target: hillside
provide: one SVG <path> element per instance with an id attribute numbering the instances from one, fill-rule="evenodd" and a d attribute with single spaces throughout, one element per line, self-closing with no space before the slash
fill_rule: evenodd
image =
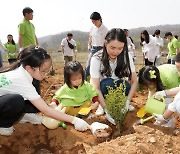
<path id="1" fill-rule="evenodd" d="M 160 29 L 161 31 L 161 36 L 163 37 L 165 33 L 165 32 L 170 31 L 175 35 L 176 35 L 180 36 L 180 24 L 176 24 L 178 25 L 163 25 L 147 27 L 138 27 L 140 28 L 129 29 L 130 35 L 132 37 L 137 48 L 139 48 L 140 34 L 142 31 L 146 29 L 150 34 L 153 34 L 156 29 Z M 69 32 L 63 32 L 55 35 L 51 35 L 39 38 L 40 45 L 47 49 L 48 50 L 56 51 L 59 50 L 60 45 L 61 41 L 66 35 Z M 76 42 L 77 43 L 78 51 L 82 52 L 86 52 L 87 50 L 87 44 L 89 36 L 89 32 L 75 31 L 71 31 L 71 34 L 72 32 L 74 36 L 73 38 Z"/>

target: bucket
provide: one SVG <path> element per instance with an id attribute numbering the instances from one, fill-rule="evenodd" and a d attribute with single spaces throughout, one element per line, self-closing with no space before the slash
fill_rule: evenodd
<path id="1" fill-rule="evenodd" d="M 152 114 L 154 113 L 159 114 L 163 114 L 166 106 L 165 100 L 163 96 L 159 96 L 155 98 L 153 95 L 152 97 L 150 97 L 147 101 L 147 102 L 145 106 L 145 111 L 146 113 L 150 113 Z"/>

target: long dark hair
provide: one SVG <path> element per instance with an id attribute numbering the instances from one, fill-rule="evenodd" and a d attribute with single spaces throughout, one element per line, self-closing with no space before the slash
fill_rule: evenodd
<path id="1" fill-rule="evenodd" d="M 108 44 L 110 41 L 115 40 L 119 41 L 124 43 L 124 47 L 122 52 L 117 56 L 117 65 L 115 71 L 115 75 L 120 78 L 125 77 L 127 77 L 131 78 L 131 70 L 130 65 L 128 52 L 127 41 L 126 36 L 123 30 L 118 28 L 113 28 L 115 29 L 111 29 L 107 34 L 105 38 L 106 43 Z M 101 72 L 102 75 L 105 76 L 109 77 L 113 74 L 111 74 L 111 70 L 109 62 L 109 56 L 107 52 L 107 51 L 105 44 L 103 48 L 102 59 L 102 63 L 104 67 L 104 68 Z"/>
<path id="2" fill-rule="evenodd" d="M 148 34 L 147 30 L 145 30 L 141 32 L 141 43 L 144 41 L 148 44 L 150 40 L 149 36 L 149 32 Z M 145 38 L 145 39 L 142 38 L 142 34 L 144 34 Z"/>
<path id="3" fill-rule="evenodd" d="M 163 85 L 162 81 L 160 77 L 160 73 L 157 67 L 155 66 L 144 66 L 143 68 L 139 70 L 138 76 L 139 78 L 138 80 L 139 84 L 140 84 L 144 86 L 148 86 L 148 84 L 154 83 L 156 86 L 156 90 L 159 91 L 163 90 L 166 88 Z M 151 75 L 152 70 L 153 72 Z M 153 78 L 152 76 L 153 74 Z"/>
<path id="4" fill-rule="evenodd" d="M 71 61 L 67 63 L 64 68 L 64 81 L 70 89 L 71 87 L 72 89 L 71 80 L 70 82 L 70 77 L 75 74 L 80 73 L 82 76 L 82 85 L 84 84 L 85 76 L 83 68 L 81 64 L 77 61 Z"/>
<path id="5" fill-rule="evenodd" d="M 13 40 L 13 36 L 11 34 L 7 35 L 12 37 L 12 41 L 11 42 L 14 46 L 15 45 L 15 41 Z M 10 43 L 10 41 L 9 38 L 7 43 Z"/>
<path id="6" fill-rule="evenodd" d="M 17 68 L 21 65 L 25 68 L 25 66 L 29 65 L 31 67 L 38 67 L 42 66 L 43 63 L 48 60 L 51 59 L 50 55 L 42 48 L 38 46 L 29 46 L 27 47 L 19 53 L 17 60 L 18 61 L 13 63 L 13 64 L 6 68 L 1 71 L 0 72 L 0 73 L 7 72 L 13 70 Z"/>

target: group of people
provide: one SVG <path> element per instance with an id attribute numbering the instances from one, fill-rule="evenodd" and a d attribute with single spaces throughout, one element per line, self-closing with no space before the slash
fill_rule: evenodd
<path id="1" fill-rule="evenodd" d="M 114 119 L 107 113 L 106 108 L 105 97 L 108 92 L 107 87 L 109 86 L 115 89 L 115 84 L 118 86 L 125 81 L 127 99 L 125 107 L 128 110 L 133 111 L 134 107 L 130 105 L 131 99 L 136 91 L 138 82 L 150 89 L 150 95 L 157 94 L 155 95 L 171 96 L 178 93 L 179 89 L 179 77 L 178 72 L 180 69 L 180 54 L 178 53 L 175 60 L 176 66 L 171 64 L 157 67 L 151 65 L 146 66 L 139 71 L 139 80 L 137 77 L 133 60 L 133 53 L 128 51 L 134 48 L 132 40 L 128 36 L 128 30 L 124 30 L 119 28 L 114 28 L 108 31 L 106 27 L 103 25 L 101 15 L 97 12 L 93 12 L 90 17 L 95 27 L 93 27 L 90 33 L 89 42 L 90 55 L 89 56 L 85 71 L 80 63 L 72 60 L 72 55 L 64 55 L 65 60 L 64 73 L 64 85 L 56 92 L 49 105 L 43 100 L 40 94 L 40 82 L 49 71 L 52 63 L 52 59 L 45 49 L 38 46 L 38 42 L 33 24 L 28 20 L 32 20 L 33 16 L 33 11 L 30 7 L 23 9 L 24 20 L 18 25 L 19 33 L 19 43 L 20 51 L 14 62 L 6 68 L 0 71 L 0 135 L 12 135 L 14 130 L 13 125 L 17 122 L 22 123 L 29 122 L 33 124 L 41 124 L 42 120 L 42 116 L 37 112 L 41 112 L 45 115 L 59 121 L 64 121 L 73 124 L 76 130 L 81 131 L 85 131 L 91 127 L 85 120 L 78 117 L 77 116 L 82 107 L 90 107 L 91 110 L 95 110 L 97 115 L 101 115 L 105 113 L 107 120 L 114 124 Z M 168 117 L 176 110 L 180 112 L 178 103 L 170 103 L 171 105 L 165 113 L 164 115 L 157 115 L 157 121 L 166 122 Z M 66 49 L 66 46 L 75 51 L 76 47 L 74 40 L 72 40 L 72 34 L 68 32 L 67 38 L 63 39 L 61 46 L 63 53 Z M 146 34 L 142 34 L 142 44 L 145 48 L 151 38 L 146 39 Z M 65 113 L 64 113 L 53 108 L 61 104 L 65 110 Z M 86 81 L 88 74 L 90 77 L 90 83 Z M 175 96 L 174 102 L 178 100 Z M 148 64 L 151 62 L 148 58 Z M 173 88 L 177 88 L 168 90 L 169 88 Z M 167 79 L 167 74 L 170 77 Z M 12 44 L 15 42 L 11 40 Z"/>
<path id="2" fill-rule="evenodd" d="M 141 36 L 141 40 L 140 44 L 142 47 L 142 49 L 144 60 L 145 65 L 153 65 L 158 66 L 161 64 L 160 59 L 163 46 L 164 42 L 162 38 L 160 37 L 160 33 L 161 33 L 159 29 L 157 29 L 153 35 L 150 35 L 147 30 L 142 31 Z M 176 37 L 170 32 L 166 32 L 164 38 L 166 38 L 168 41 L 168 46 L 167 46 L 169 51 L 168 54 L 167 59 L 167 63 L 170 64 L 175 64 L 175 57 L 178 52 L 179 52 L 180 44 L 177 38 L 178 38 L 176 35 Z"/>

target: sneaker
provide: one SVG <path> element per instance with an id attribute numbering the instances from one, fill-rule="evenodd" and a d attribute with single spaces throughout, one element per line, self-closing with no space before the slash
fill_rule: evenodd
<path id="1" fill-rule="evenodd" d="M 130 104 L 128 110 L 131 112 L 135 110 L 135 109 L 136 108 L 131 105 Z"/>
<path id="2" fill-rule="evenodd" d="M 100 104 L 97 110 L 96 109 L 95 115 L 99 116 L 104 114 L 104 110 Z"/>
<path id="3" fill-rule="evenodd" d="M 38 114 L 34 113 L 25 113 L 21 120 L 20 119 L 19 123 L 27 123 L 28 122 L 32 124 L 41 124 L 42 120 L 42 116 Z"/>
<path id="4" fill-rule="evenodd" d="M 0 135 L 8 136 L 12 135 L 12 134 L 14 130 L 13 126 L 6 128 L 0 127 Z"/>

